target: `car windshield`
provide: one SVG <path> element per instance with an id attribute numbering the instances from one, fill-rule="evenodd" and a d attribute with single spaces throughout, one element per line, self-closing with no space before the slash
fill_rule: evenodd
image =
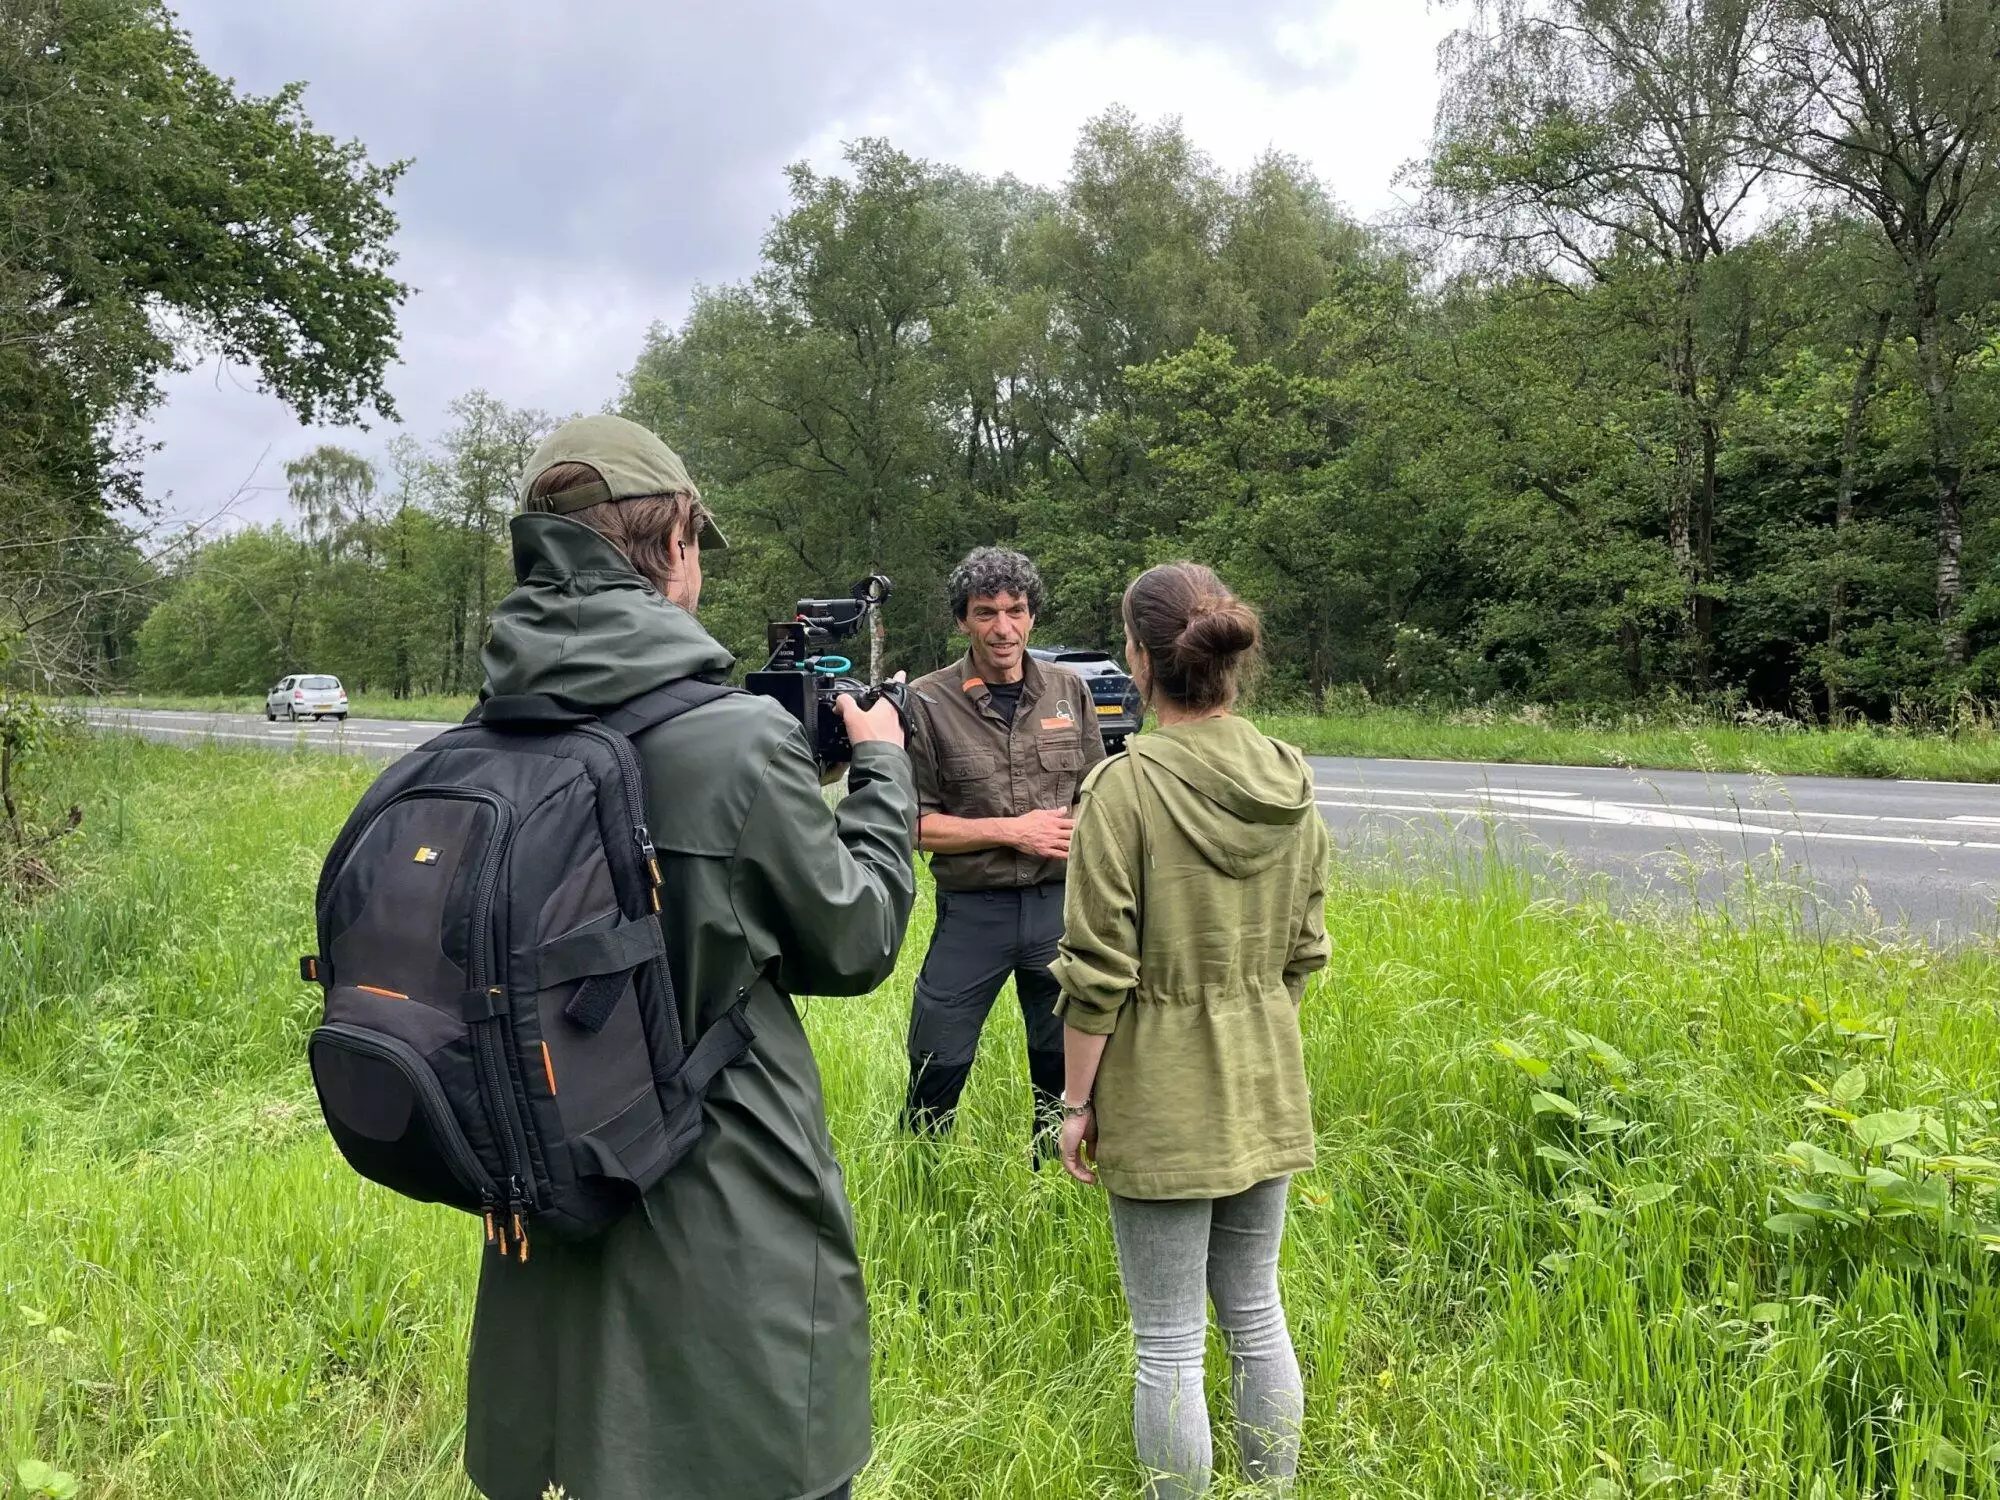
<path id="1" fill-rule="evenodd" d="M 1106 652 L 1089 649 L 1075 649 L 1059 647 L 1031 648 L 1031 653 L 1046 661 L 1056 662 L 1070 667 L 1086 677 L 1123 672 L 1117 662 Z"/>
<path id="2" fill-rule="evenodd" d="M 300 679 L 300 686 L 308 690 L 327 691 L 338 690 L 340 686 L 338 679 L 330 676 L 313 676 Z"/>

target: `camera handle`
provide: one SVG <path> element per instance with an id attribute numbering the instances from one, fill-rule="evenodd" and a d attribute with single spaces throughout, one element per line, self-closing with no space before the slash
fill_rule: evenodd
<path id="1" fill-rule="evenodd" d="M 858 707 L 865 711 L 871 709 L 885 699 L 893 704 L 900 718 L 907 722 L 907 683 L 891 680 L 866 690 L 857 700 Z"/>

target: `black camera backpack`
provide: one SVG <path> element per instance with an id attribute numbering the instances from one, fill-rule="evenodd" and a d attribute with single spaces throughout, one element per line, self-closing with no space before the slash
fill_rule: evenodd
<path id="1" fill-rule="evenodd" d="M 325 1009 L 307 1050 L 322 1110 L 341 1153 L 362 1176 L 414 1198 L 482 1214 L 491 1246 L 526 1261 L 531 1227 L 578 1239 L 609 1225 L 691 1150 L 702 1132 L 704 1090 L 752 1041 L 743 996 L 689 1048 L 682 1033 L 660 920 L 660 874 L 645 816 L 645 786 L 630 736 L 734 690 L 690 680 L 672 683 L 599 715 L 575 712 L 547 697 L 496 697 L 386 770 L 358 804 L 324 861 L 316 899 L 318 955 L 301 959 L 302 977 L 323 987 Z"/>

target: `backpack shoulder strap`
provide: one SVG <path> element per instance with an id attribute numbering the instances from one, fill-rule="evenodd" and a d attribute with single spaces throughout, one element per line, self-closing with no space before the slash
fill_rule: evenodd
<path id="1" fill-rule="evenodd" d="M 709 702 L 736 694 L 742 690 L 727 685 L 686 678 L 664 684 L 599 715 L 600 724 L 629 738 Z"/>

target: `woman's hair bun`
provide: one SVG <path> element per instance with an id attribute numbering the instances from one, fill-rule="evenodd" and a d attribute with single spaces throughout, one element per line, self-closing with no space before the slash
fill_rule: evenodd
<path id="1" fill-rule="evenodd" d="M 1258 622 L 1255 614 L 1233 596 L 1211 596 L 1197 600 L 1175 644 L 1184 657 L 1229 658 L 1254 648 L 1258 639 Z"/>

